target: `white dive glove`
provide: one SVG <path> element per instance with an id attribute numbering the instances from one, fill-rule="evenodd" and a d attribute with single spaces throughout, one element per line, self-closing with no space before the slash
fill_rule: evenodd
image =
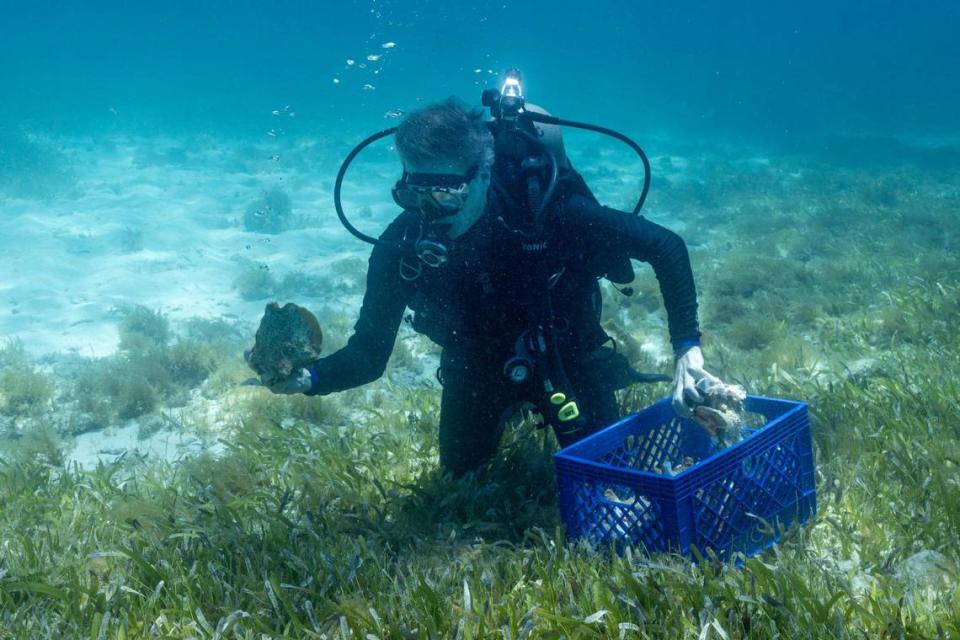
<path id="1" fill-rule="evenodd" d="M 309 392 L 312 387 L 312 379 L 310 371 L 306 368 L 302 368 L 297 372 L 283 380 L 276 382 L 268 387 L 273 393 L 286 395 Z"/>
<path id="2" fill-rule="evenodd" d="M 691 408 L 688 403 L 695 404 L 704 401 L 698 388 L 699 381 L 701 390 L 718 385 L 723 385 L 721 380 L 704 369 L 704 359 L 699 346 L 692 346 L 677 358 L 673 386 L 672 406 L 677 414 L 683 416 L 690 415 Z"/>

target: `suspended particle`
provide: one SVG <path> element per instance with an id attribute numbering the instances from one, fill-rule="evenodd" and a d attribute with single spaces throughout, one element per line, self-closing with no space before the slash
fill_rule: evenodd
<path id="1" fill-rule="evenodd" d="M 352 66 L 357 62 L 353 59 L 348 59 L 347 58 L 346 63 L 348 66 Z"/>
<path id="2" fill-rule="evenodd" d="M 381 45 L 383 49 L 391 49 L 396 47 L 396 43 L 391 41 L 387 41 L 389 42 L 384 43 Z"/>
<path id="3" fill-rule="evenodd" d="M 375 90 L 375 86 L 371 84 L 367 83 L 369 84 L 364 84 L 362 88 L 365 91 L 371 91 Z"/>
<path id="4" fill-rule="evenodd" d="M 383 54 L 371 54 L 366 56 L 366 60 L 371 62 L 375 62 L 381 59 L 382 55 Z"/>

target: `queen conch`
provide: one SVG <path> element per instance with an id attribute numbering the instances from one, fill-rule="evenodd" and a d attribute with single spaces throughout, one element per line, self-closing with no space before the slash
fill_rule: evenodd
<path id="1" fill-rule="evenodd" d="M 724 448 L 742 440 L 744 421 L 744 402 L 746 398 L 746 391 L 739 385 L 725 383 L 704 378 L 697 382 L 697 388 L 703 399 L 702 403 L 694 407 L 692 411 L 693 420 L 703 428 Z"/>
<path id="2" fill-rule="evenodd" d="M 302 369 L 314 364 L 320 357 L 322 342 L 322 332 L 316 317 L 308 310 L 293 303 L 288 303 L 281 307 L 275 301 L 267 305 L 256 334 L 253 348 L 244 353 L 250 367 L 259 375 L 261 385 L 270 386 L 290 378 Z"/>

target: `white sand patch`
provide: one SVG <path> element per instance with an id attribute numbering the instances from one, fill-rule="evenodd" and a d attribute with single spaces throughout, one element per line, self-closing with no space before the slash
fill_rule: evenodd
<path id="1" fill-rule="evenodd" d="M 277 278 L 292 271 L 317 272 L 332 261 L 350 255 L 367 256 L 370 249 L 345 232 L 333 212 L 331 191 L 320 185 L 331 184 L 340 157 L 321 157 L 322 173 L 287 170 L 282 163 L 263 163 L 265 169 L 252 174 L 224 164 L 223 157 L 250 155 L 267 159 L 271 150 L 226 142 L 174 156 L 180 161 L 163 163 L 165 149 L 178 149 L 178 141 L 118 139 L 84 154 L 65 142 L 66 153 L 84 158 L 75 168 L 78 185 L 71 196 L 44 202 L 19 199 L 0 202 L 5 231 L 0 238 L 0 335 L 20 338 L 32 353 L 77 352 L 95 357 L 116 351 L 116 322 L 121 306 L 137 304 L 160 310 L 173 318 L 229 316 L 257 321 L 266 300 L 243 300 L 232 285 L 247 261 L 266 266 Z M 244 209 L 268 188 L 281 187 L 291 195 L 294 215 L 305 228 L 274 235 L 246 232 L 242 223 Z M 387 191 L 368 189 L 351 192 L 345 205 L 351 212 L 364 211 L 363 227 L 369 234 L 378 234 L 396 211 Z M 382 179 L 399 166 L 364 165 Z"/>
<path id="2" fill-rule="evenodd" d="M 95 467 L 100 463 L 108 464 L 116 461 L 123 456 L 145 457 L 148 462 L 164 461 L 169 462 L 176 462 L 188 457 L 197 455 L 205 451 L 216 454 L 223 449 L 222 445 L 207 446 L 196 436 L 170 430 L 161 430 L 143 439 L 139 438 L 139 427 L 135 422 L 125 426 L 81 434 L 73 438 L 73 447 L 65 457 L 68 464 L 77 463 L 81 468 L 90 469 Z"/>

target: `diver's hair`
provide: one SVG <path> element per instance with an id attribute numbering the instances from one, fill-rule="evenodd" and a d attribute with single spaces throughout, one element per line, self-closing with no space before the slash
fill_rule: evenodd
<path id="1" fill-rule="evenodd" d="M 471 166 L 478 165 L 482 173 L 489 173 L 494 157 L 493 137 L 483 120 L 483 110 L 471 109 L 459 99 L 451 96 L 442 102 L 430 105 L 412 112 L 399 125 L 396 134 L 396 147 L 404 163 L 417 165 L 430 164 L 436 161 L 454 160 Z"/>

